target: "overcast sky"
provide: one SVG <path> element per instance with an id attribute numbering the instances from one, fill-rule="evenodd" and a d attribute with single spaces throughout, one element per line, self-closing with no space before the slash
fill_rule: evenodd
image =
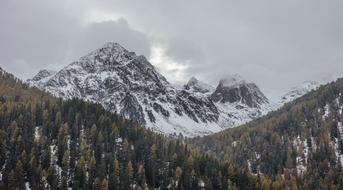
<path id="1" fill-rule="evenodd" d="M 253 81 L 265 92 L 272 95 L 285 90 L 305 80 L 315 80 L 331 76 L 343 76 L 343 0 L 337 0 L 326 1 L 320 0 L 258 0 L 244 1 L 232 0 L 162 0 L 59 0 L 1 0 L 0 7 L 0 66 L 24 79 L 31 77 L 41 69 L 46 68 L 54 70 L 59 69 L 108 41 L 118 42 L 128 49 L 144 55 L 172 82 L 182 83 L 194 76 L 204 81 L 215 85 L 220 77 L 227 74 L 239 74 L 248 80 Z"/>

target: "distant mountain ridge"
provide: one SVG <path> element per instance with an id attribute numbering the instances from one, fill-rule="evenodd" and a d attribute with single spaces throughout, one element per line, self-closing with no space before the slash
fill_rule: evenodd
<path id="1" fill-rule="evenodd" d="M 314 81 L 304 81 L 304 82 L 297 86 L 293 87 L 288 91 L 284 94 L 282 95 L 278 103 L 280 106 L 284 104 L 285 103 L 289 102 L 306 94 L 313 90 L 317 89 L 321 84 L 320 82 Z"/>

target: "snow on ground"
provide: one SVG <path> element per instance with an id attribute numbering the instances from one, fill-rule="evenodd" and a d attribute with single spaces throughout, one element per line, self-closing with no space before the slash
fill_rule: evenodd
<path id="1" fill-rule="evenodd" d="M 293 140 L 293 146 L 295 146 L 297 151 L 296 164 L 297 173 L 298 175 L 302 175 L 307 170 L 306 166 L 308 162 L 309 149 L 308 144 L 306 138 L 305 140 L 301 140 L 300 136 L 298 135 L 296 139 Z"/>
<path id="2" fill-rule="evenodd" d="M 174 134 L 179 135 L 179 133 L 181 133 L 185 136 L 192 137 L 205 135 L 221 131 L 222 129 L 223 128 L 219 127 L 217 123 L 213 122 L 204 123 L 202 122 L 197 123 L 197 122 L 191 119 L 187 116 L 185 114 L 182 116 L 177 115 L 174 111 L 170 110 L 169 106 L 164 107 L 170 114 L 169 118 L 163 116 L 163 115 L 156 113 L 154 109 L 152 111 L 155 117 L 155 123 L 151 122 L 148 118 L 146 121 L 147 121 L 146 127 L 151 128 L 153 131 L 172 135 Z M 148 115 L 147 111 L 146 110 L 144 106 L 143 109 L 145 113 L 144 114 Z"/>
<path id="3" fill-rule="evenodd" d="M 262 103 L 261 108 L 256 108 L 250 107 L 245 104 L 240 102 L 235 102 L 237 103 L 216 103 L 216 105 L 220 113 L 220 117 L 218 123 L 219 127 L 223 129 L 229 127 L 235 127 L 246 123 L 252 120 L 252 119 L 260 117 L 264 115 L 273 110 L 274 110 L 274 108 L 272 104 L 263 104 Z"/>
<path id="4" fill-rule="evenodd" d="M 340 161 L 341 165 L 342 168 L 343 166 L 343 154 L 341 154 L 341 153 L 338 140 L 339 139 L 335 138 L 331 141 L 330 142 L 330 146 L 334 149 L 335 155 L 337 159 L 337 161 Z M 330 137 L 330 134 L 329 135 Z"/>
<path id="5" fill-rule="evenodd" d="M 323 120 L 324 119 L 325 119 L 329 116 L 330 112 L 330 105 L 328 104 L 326 104 L 324 108 Z"/>
<path id="6" fill-rule="evenodd" d="M 26 182 L 25 185 L 25 189 L 27 190 L 31 190 L 29 183 L 30 182 Z"/>
<path id="7" fill-rule="evenodd" d="M 316 152 L 317 148 L 316 142 L 314 137 L 311 137 L 311 144 L 312 146 L 311 147 L 314 152 L 315 150 Z"/>
<path id="8" fill-rule="evenodd" d="M 34 129 L 34 141 L 39 141 L 41 134 L 40 127 L 38 126 L 37 125 Z"/>
<path id="9" fill-rule="evenodd" d="M 335 150 L 335 154 L 337 158 L 338 160 L 339 158 L 342 168 L 343 166 L 343 154 L 341 152 L 339 145 L 339 139 L 335 138 L 334 144 Z M 337 125 L 339 136 L 340 140 L 343 140 L 343 127 L 342 122 L 338 122 Z"/>
<path id="10" fill-rule="evenodd" d="M 338 122 L 337 125 L 338 131 L 340 136 L 341 137 L 339 138 L 343 140 L 343 127 L 342 122 Z"/>

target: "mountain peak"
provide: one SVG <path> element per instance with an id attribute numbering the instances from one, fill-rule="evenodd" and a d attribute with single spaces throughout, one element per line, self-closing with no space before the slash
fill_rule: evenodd
<path id="1" fill-rule="evenodd" d="M 195 77 L 191 77 L 188 82 L 185 86 L 186 91 L 187 90 L 190 90 L 194 92 L 199 92 L 203 94 L 213 92 L 215 88 L 210 85 L 200 81 L 196 78 Z"/>
<path id="2" fill-rule="evenodd" d="M 124 49 L 127 50 L 125 48 L 118 43 L 116 42 L 107 42 L 102 46 L 100 47 L 105 48 L 113 48 Z"/>
<path id="3" fill-rule="evenodd" d="M 191 77 L 188 82 L 187 85 L 193 85 L 199 82 L 197 78 L 193 77 Z"/>
<path id="4" fill-rule="evenodd" d="M 250 107 L 259 107 L 263 104 L 265 104 L 269 102 L 267 98 L 265 96 L 260 90 L 255 83 L 247 83 L 240 75 L 234 74 L 236 75 L 228 75 L 221 79 L 215 91 L 212 95 L 212 99 L 216 102 L 227 103 L 225 102 L 234 103 L 243 103 L 249 106 Z"/>
<path id="5" fill-rule="evenodd" d="M 79 62 L 96 63 L 105 63 L 126 64 L 139 57 L 133 52 L 131 52 L 126 49 L 118 43 L 114 42 L 107 42 L 99 48 L 80 58 Z"/>
<path id="6" fill-rule="evenodd" d="M 227 75 L 221 78 L 219 82 L 219 85 L 225 87 L 235 87 L 239 86 L 243 84 L 246 84 L 246 82 L 240 75 L 236 74 L 232 75 Z"/>

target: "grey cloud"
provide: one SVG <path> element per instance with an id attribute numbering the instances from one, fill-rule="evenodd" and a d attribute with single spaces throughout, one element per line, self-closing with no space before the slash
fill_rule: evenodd
<path id="1" fill-rule="evenodd" d="M 177 62 L 188 64 L 186 72 L 189 77 L 194 75 L 204 80 L 215 84 L 220 76 L 230 73 L 237 73 L 250 80 L 255 82 L 266 91 L 281 91 L 305 80 L 315 80 L 327 75 L 343 76 L 343 36 L 342 11 L 343 1 L 339 0 L 326 1 L 316 0 L 298 0 L 280 1 L 268 0 L 252 1 L 221 0 L 207 1 L 191 0 L 187 1 L 179 0 L 162 1 L 158 0 L 122 1 L 118 0 L 86 1 L 76 0 L 72 2 L 65 0 L 51 2 L 34 0 L 26 0 L 23 7 L 17 0 L 4 2 L 0 9 L 0 25 L 5 29 L 1 30 L 0 59 L 3 66 L 14 60 L 19 67 L 25 63 L 35 68 L 50 64 L 60 64 L 95 48 L 104 41 L 118 41 L 131 50 L 149 57 L 152 40 L 156 42 L 160 39 L 167 42 L 167 55 Z M 91 12 L 100 15 L 117 15 L 112 21 L 100 20 L 90 25 L 88 18 Z M 24 72 L 12 67 L 12 71 Z M 116 21 L 119 16 L 122 20 Z"/>
<path id="2" fill-rule="evenodd" d="M 107 21 L 95 23 L 91 23 L 84 27 L 80 28 L 75 36 L 71 41 L 72 41 L 74 53 L 72 53 L 80 56 L 91 51 L 109 41 L 116 42 L 127 48 L 132 51 L 134 51 L 138 54 L 147 56 L 150 55 L 150 49 L 151 43 L 149 38 L 144 33 L 134 30 L 130 27 L 128 23 L 125 19 L 122 18 L 117 21 Z"/>
<path id="3" fill-rule="evenodd" d="M 171 39 L 170 39 L 168 44 L 167 47 L 168 47 L 166 53 L 168 55 L 177 61 L 182 61 L 180 62 L 187 60 L 197 61 L 201 61 L 203 62 L 206 58 L 202 49 L 200 45 L 196 44 L 194 41 L 190 41 L 181 37 L 175 37 Z"/>
<path id="4" fill-rule="evenodd" d="M 85 22 L 80 19 L 80 15 L 84 15 L 82 10 L 77 9 L 73 10 L 75 15 L 71 14 L 70 8 L 67 9 L 65 4 L 52 1 L 35 0 L 31 1 L 18 1 L 16 0 L 3 2 L 0 8 L 0 22 L 1 26 L 0 35 L 0 66 L 24 79 L 31 77 L 42 68 L 59 69 L 64 66 L 104 44 L 105 42 L 112 41 L 118 42 L 129 49 L 135 51 L 139 54 L 150 55 L 150 39 L 143 33 L 132 29 L 124 18 L 113 21 L 96 22 Z"/>

